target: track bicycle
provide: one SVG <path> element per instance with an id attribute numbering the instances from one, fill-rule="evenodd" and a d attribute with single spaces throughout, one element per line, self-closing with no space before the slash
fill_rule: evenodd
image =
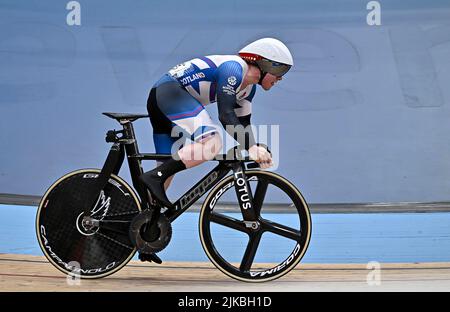
<path id="1" fill-rule="evenodd" d="M 39 244 L 44 254 L 51 264 L 64 273 L 88 279 L 100 278 L 113 274 L 125 266 L 137 252 L 143 255 L 151 255 L 161 251 L 168 246 L 172 236 L 172 223 L 201 197 L 208 192 L 199 212 L 199 233 L 202 246 L 208 258 L 220 271 L 237 280 L 248 282 L 262 282 L 276 279 L 289 272 L 300 262 L 308 247 L 311 235 L 311 219 L 308 205 L 300 192 L 290 181 L 275 173 L 259 169 L 258 164 L 247 157 L 241 157 L 234 147 L 231 151 L 234 155 L 218 155 L 213 161 L 218 161 L 218 165 L 173 203 L 175 209 L 167 209 L 156 202 L 149 191 L 137 178 L 143 173 L 142 160 L 165 160 L 172 155 L 162 154 L 140 153 L 132 122 L 149 115 L 118 113 L 102 113 L 122 124 L 123 130 L 108 130 L 105 141 L 112 144 L 102 169 L 81 169 L 66 174 L 51 185 L 40 201 L 36 219 L 36 231 Z M 118 175 L 126 155 L 133 187 Z M 274 191 L 284 202 L 282 212 L 278 203 L 271 203 L 269 199 Z M 267 236 L 270 243 L 268 247 L 262 243 Z M 283 216 L 281 222 L 276 218 Z"/>

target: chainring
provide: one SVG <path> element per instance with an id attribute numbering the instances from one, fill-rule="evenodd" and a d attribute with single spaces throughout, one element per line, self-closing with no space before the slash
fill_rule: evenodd
<path id="1" fill-rule="evenodd" d="M 139 213 L 131 222 L 129 233 L 130 240 L 140 253 L 150 254 L 159 252 L 166 248 L 170 242 L 172 235 L 172 229 L 171 224 L 167 217 L 163 214 L 160 214 L 156 225 L 158 229 L 157 235 L 150 241 L 146 240 L 142 235 L 142 231 L 143 227 L 150 222 L 154 211 L 146 210 Z"/>

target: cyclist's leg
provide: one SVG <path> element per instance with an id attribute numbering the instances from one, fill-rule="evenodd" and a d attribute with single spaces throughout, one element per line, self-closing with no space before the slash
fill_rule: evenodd
<path id="1" fill-rule="evenodd" d="M 159 87 L 156 94 L 158 106 L 165 115 L 176 127 L 174 132 L 182 133 L 194 143 L 184 145 L 176 154 L 183 162 L 187 168 L 191 168 L 211 159 L 218 154 L 222 147 L 222 142 L 220 132 L 217 126 L 212 120 L 208 113 L 200 102 L 190 95 L 182 86 L 176 82 L 170 85 L 166 84 Z"/>
<path id="2" fill-rule="evenodd" d="M 169 135 L 171 134 L 163 133 L 155 133 L 154 132 L 153 137 L 155 148 L 155 150 L 157 154 L 171 154 L 171 149 L 176 140 Z M 167 190 L 170 185 L 174 175 L 173 175 L 169 177 L 168 177 L 164 183 L 164 189 Z M 156 167 L 160 166 L 166 162 L 166 160 L 157 160 L 156 163 Z"/>
<path id="3" fill-rule="evenodd" d="M 173 127 L 173 123 L 162 113 L 157 104 L 155 95 L 156 93 L 156 88 L 152 88 L 147 103 L 147 109 L 150 119 L 151 124 L 153 129 L 153 138 L 155 149 L 156 154 L 172 154 L 172 148 L 176 142 L 182 138 L 171 135 Z M 164 183 L 164 189 L 167 190 L 173 178 L 172 174 Z M 159 160 L 155 162 L 157 167 L 161 166 L 166 160 Z"/>
<path id="4" fill-rule="evenodd" d="M 220 133 L 201 103 L 200 103 L 175 81 L 166 81 L 151 90 L 148 106 L 152 123 L 156 134 L 160 130 L 167 134 L 169 126 L 167 119 L 171 122 L 172 130 L 177 130 L 171 132 L 171 138 L 179 138 L 180 133 L 185 139 L 187 135 L 194 143 L 183 147 L 180 151 L 175 153 L 171 147 L 171 153 L 173 157 L 157 168 L 142 175 L 141 179 L 144 183 L 163 204 L 168 207 L 173 207 L 164 192 L 164 183 L 169 177 L 178 172 L 197 165 L 205 161 L 214 157 L 221 149 L 221 142 Z M 160 112 L 163 116 L 157 118 Z M 163 124 L 166 129 L 161 129 Z M 162 118 L 165 122 L 161 124 Z M 178 129 L 173 129 L 176 125 Z"/>
<path id="5" fill-rule="evenodd" d="M 190 95 L 177 81 L 163 83 L 158 86 L 155 93 L 155 101 L 160 110 L 171 122 L 175 129 L 172 129 L 172 133 L 176 138 L 178 134 L 182 134 L 185 138 L 189 138 L 194 143 L 184 145 L 175 155 L 173 150 L 172 154 L 183 161 L 187 168 L 195 166 L 207 160 L 212 159 L 222 149 L 220 132 L 217 126 L 212 120 L 208 113 L 200 102 Z"/>
<path id="6" fill-rule="evenodd" d="M 218 133 L 207 134 L 207 135 L 191 144 L 187 145 L 178 151 L 180 158 L 184 163 L 187 168 L 191 168 L 199 165 L 204 162 L 213 158 L 219 153 L 222 147 L 222 140 Z"/>

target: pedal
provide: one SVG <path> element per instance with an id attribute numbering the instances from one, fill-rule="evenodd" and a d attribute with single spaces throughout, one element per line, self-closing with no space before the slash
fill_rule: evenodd
<path id="1" fill-rule="evenodd" d="M 139 254 L 138 258 L 143 262 L 147 261 L 149 262 L 153 262 L 161 265 L 162 261 L 156 254 L 149 254 L 139 253 Z"/>

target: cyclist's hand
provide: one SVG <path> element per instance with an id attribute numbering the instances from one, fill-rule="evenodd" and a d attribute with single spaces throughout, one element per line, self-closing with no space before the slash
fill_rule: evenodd
<path id="1" fill-rule="evenodd" d="M 268 152 L 266 148 L 257 145 L 253 145 L 248 151 L 249 153 L 249 157 L 259 164 L 261 169 L 266 169 L 272 166 L 273 166 L 272 158 L 270 153 Z"/>

